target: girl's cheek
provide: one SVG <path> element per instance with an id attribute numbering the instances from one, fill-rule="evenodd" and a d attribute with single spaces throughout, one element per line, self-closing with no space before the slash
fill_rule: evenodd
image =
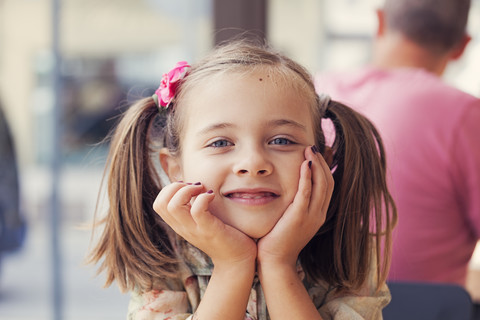
<path id="1" fill-rule="evenodd" d="M 221 220 L 223 222 L 225 222 L 225 219 L 221 213 L 224 212 L 223 214 L 225 214 L 224 210 L 220 210 L 219 207 L 215 201 L 215 199 L 209 204 L 208 209 L 208 211 L 214 216 Z"/>

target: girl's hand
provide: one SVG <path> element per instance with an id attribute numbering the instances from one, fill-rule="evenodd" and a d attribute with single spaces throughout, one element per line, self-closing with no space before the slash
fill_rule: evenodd
<path id="1" fill-rule="evenodd" d="M 295 268 L 299 253 L 306 245 L 324 223 L 331 196 L 333 191 L 334 181 L 330 170 L 322 155 L 317 152 L 315 148 L 310 147 L 305 150 L 305 156 L 306 160 L 301 166 L 301 171 L 297 194 L 292 202 L 274 227 L 269 233 L 259 240 L 257 259 L 260 265 L 282 264 Z"/>
<path id="2" fill-rule="evenodd" d="M 207 254 L 212 260 L 215 266 L 230 265 L 237 263 L 254 263 L 256 256 L 256 245 L 254 241 L 242 232 L 230 226 L 225 224 L 219 219 L 210 213 L 208 209 L 209 203 L 213 200 L 215 196 L 213 192 L 206 192 L 205 188 L 199 183 L 193 184 L 189 184 L 181 182 L 175 182 L 163 188 L 157 197 L 153 205 L 154 209 L 175 232 L 189 242 Z"/>

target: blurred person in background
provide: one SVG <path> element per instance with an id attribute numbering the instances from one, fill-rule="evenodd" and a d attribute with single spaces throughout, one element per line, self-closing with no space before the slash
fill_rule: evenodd
<path id="1" fill-rule="evenodd" d="M 381 133 L 385 143 L 392 194 L 398 207 L 398 224 L 394 232 L 392 265 L 389 275 L 389 281 L 412 281 L 452 283 L 465 286 L 468 266 L 480 234 L 480 100 L 445 83 L 441 77 L 449 63 L 461 57 L 470 39 L 466 29 L 470 5 L 470 0 L 386 0 L 382 9 L 377 11 L 378 28 L 374 44 L 372 64 L 355 71 L 319 74 L 315 78 L 317 92 L 328 92 L 333 98 L 353 107 L 371 119 Z"/>
<path id="2" fill-rule="evenodd" d="M 18 171 L 12 135 L 8 126 L 7 120 L 3 112 L 2 106 L 0 104 L 0 262 L 5 253 L 14 251 L 22 246 L 25 235 L 26 224 L 20 212 L 19 188 Z"/>

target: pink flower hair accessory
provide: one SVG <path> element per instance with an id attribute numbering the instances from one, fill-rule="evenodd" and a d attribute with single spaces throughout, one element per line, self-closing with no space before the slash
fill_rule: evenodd
<path id="1" fill-rule="evenodd" d="M 190 66 L 186 61 L 181 61 L 176 64 L 174 68 L 167 73 L 163 74 L 162 79 L 160 85 L 152 97 L 160 110 L 164 109 L 168 109 L 172 102 L 174 98 L 179 84 L 181 80 L 185 77 Z"/>

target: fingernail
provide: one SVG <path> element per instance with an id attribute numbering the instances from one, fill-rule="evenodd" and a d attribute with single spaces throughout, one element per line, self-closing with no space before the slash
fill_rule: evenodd
<path id="1" fill-rule="evenodd" d="M 193 185 L 201 185 L 201 182 L 197 182 Z"/>
<path id="2" fill-rule="evenodd" d="M 213 190 L 208 190 L 207 192 L 208 194 L 212 194 L 213 192 Z"/>
<path id="3" fill-rule="evenodd" d="M 318 149 L 314 144 L 313 146 L 312 144 L 311 149 L 314 154 L 318 153 Z"/>
<path id="4" fill-rule="evenodd" d="M 313 161 L 309 161 L 308 164 L 308 166 L 311 170 L 312 162 Z"/>
<path id="5" fill-rule="evenodd" d="M 183 183 L 183 181 L 179 180 L 181 181 L 176 181 L 179 183 Z"/>

